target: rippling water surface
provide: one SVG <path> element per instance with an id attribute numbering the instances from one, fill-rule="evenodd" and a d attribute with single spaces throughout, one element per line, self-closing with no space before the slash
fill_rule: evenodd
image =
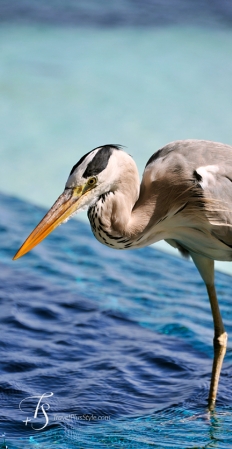
<path id="1" fill-rule="evenodd" d="M 231 377 L 232 357 L 230 340 L 221 378 L 216 412 L 209 414 L 206 408 L 212 360 L 212 319 L 204 286 L 194 266 L 188 261 L 171 256 L 150 248 L 132 251 L 115 251 L 103 246 L 93 238 L 88 224 L 73 220 L 60 227 L 38 247 L 18 261 L 12 263 L 11 258 L 23 240 L 42 217 L 44 210 L 10 196 L 0 195 L 1 221 L 0 225 L 1 327 L 1 433 L 7 435 L 0 442 L 2 448 L 70 448 L 204 448 L 230 448 L 232 444 L 231 426 L 232 408 Z M 217 272 L 216 280 L 222 313 L 228 333 L 232 336 L 231 277 Z M 54 394 L 41 399 L 36 418 L 35 412 L 41 396 Z"/>

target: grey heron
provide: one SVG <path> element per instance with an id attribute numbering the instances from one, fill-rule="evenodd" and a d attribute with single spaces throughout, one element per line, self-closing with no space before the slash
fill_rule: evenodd
<path id="1" fill-rule="evenodd" d="M 200 140 L 181 140 L 170 143 L 152 155 L 146 165 L 141 184 L 136 164 L 131 156 L 118 145 L 106 145 L 98 147 L 83 156 L 72 168 L 63 192 L 42 220 L 28 237 L 14 257 L 16 259 L 24 255 L 40 242 L 60 224 L 64 222 L 79 210 L 88 208 L 88 216 L 93 233 L 100 242 L 112 248 L 119 249 L 141 248 L 163 239 L 183 254 L 191 256 L 206 286 L 211 307 L 214 325 L 214 357 L 208 403 L 209 409 L 213 409 L 216 399 L 221 368 L 226 350 L 227 338 L 220 312 L 214 282 L 214 260 L 228 261 L 232 260 L 232 146 L 215 142 Z"/>

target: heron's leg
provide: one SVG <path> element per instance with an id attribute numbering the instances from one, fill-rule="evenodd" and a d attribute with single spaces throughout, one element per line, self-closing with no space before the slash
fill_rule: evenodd
<path id="1" fill-rule="evenodd" d="M 212 313 L 214 322 L 214 332 L 215 330 L 214 339 L 214 358 L 212 372 L 210 389 L 208 401 L 209 409 L 213 409 L 216 401 L 218 386 L 223 360 L 226 352 L 227 342 L 227 334 L 225 331 L 219 308 L 218 302 L 214 285 L 206 285 L 211 306 Z"/>
<path id="2" fill-rule="evenodd" d="M 210 259 L 194 254 L 191 254 L 192 258 L 202 277 L 206 285 L 211 307 L 213 317 L 214 325 L 214 358 L 212 370 L 210 390 L 208 400 L 209 409 L 212 410 L 214 407 L 216 400 L 217 393 L 220 374 L 224 357 L 226 352 L 227 340 L 227 334 L 224 327 L 219 307 L 215 288 L 214 283 L 214 261 Z"/>

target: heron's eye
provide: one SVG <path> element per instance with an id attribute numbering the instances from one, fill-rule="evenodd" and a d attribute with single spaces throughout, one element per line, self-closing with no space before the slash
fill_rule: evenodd
<path id="1" fill-rule="evenodd" d="M 96 179 L 97 178 L 93 177 L 89 179 L 87 183 L 87 185 L 92 187 L 92 185 L 93 187 L 96 182 Z"/>

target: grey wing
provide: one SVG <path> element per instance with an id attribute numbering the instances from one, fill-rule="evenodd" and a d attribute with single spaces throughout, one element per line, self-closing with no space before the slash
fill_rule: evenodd
<path id="1" fill-rule="evenodd" d="M 227 165 L 224 160 L 221 163 L 198 167 L 197 166 L 196 173 L 199 179 L 199 183 L 204 193 L 204 197 L 208 202 L 208 207 L 207 216 L 212 226 L 211 234 L 223 243 L 232 248 L 232 172 L 231 165 Z"/>
<path id="2" fill-rule="evenodd" d="M 184 207 L 191 190 L 195 196 L 203 197 L 205 206 L 205 217 L 209 221 L 211 234 L 227 246 L 232 247 L 232 146 L 210 141 L 192 140 L 178 141 L 172 142 L 157 152 L 149 159 L 144 172 L 142 184 L 149 186 L 155 181 L 162 180 L 163 192 L 161 204 L 163 205 L 167 196 L 170 198 L 169 204 L 166 209 L 162 207 L 164 214 L 167 214 L 167 209 L 176 204 L 177 211 Z M 186 195 L 182 194 L 187 191 Z"/>

